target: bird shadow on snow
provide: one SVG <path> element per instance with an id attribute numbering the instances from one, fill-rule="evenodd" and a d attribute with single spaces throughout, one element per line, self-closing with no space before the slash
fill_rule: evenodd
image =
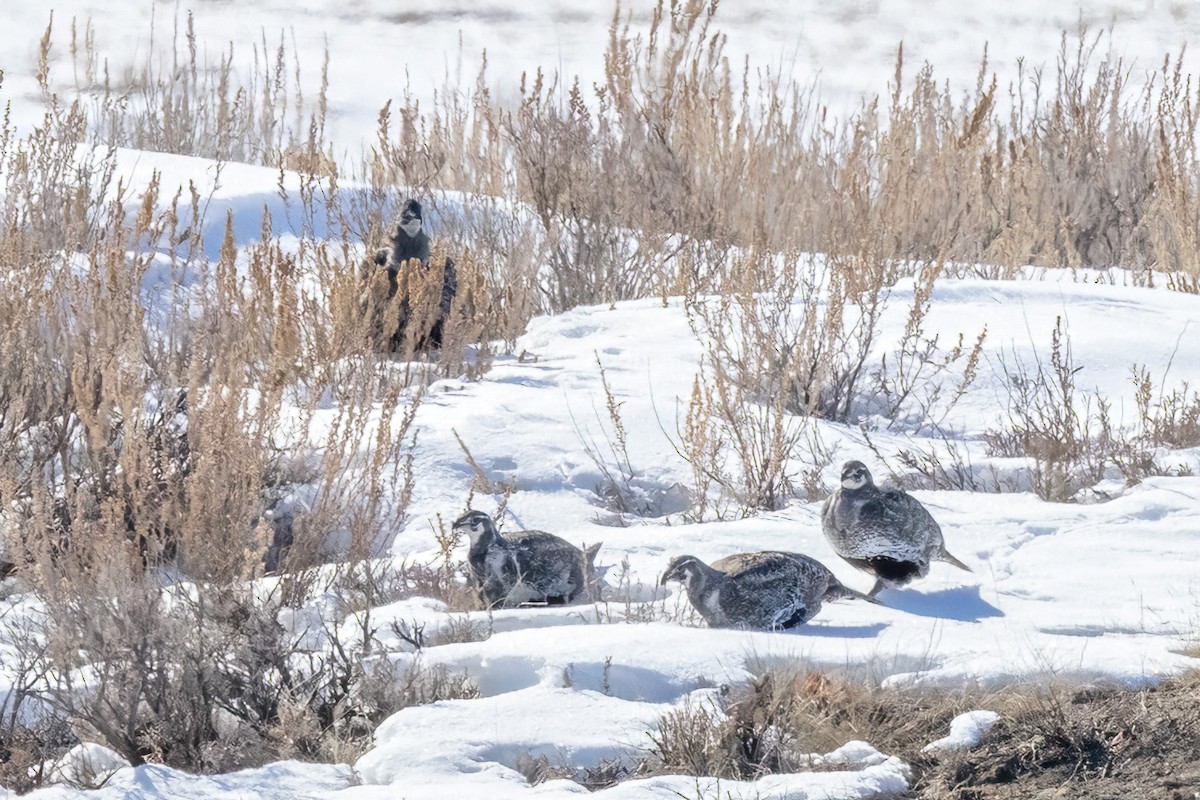
<path id="1" fill-rule="evenodd" d="M 926 593 L 910 590 L 884 589 L 876 598 L 888 607 L 919 616 L 970 622 L 977 622 L 984 618 L 1005 616 L 1003 612 L 982 598 L 978 586 L 964 586 Z"/>
<path id="2" fill-rule="evenodd" d="M 682 679 L 651 669 L 634 665 L 607 662 L 603 663 L 572 663 L 567 670 L 570 685 L 577 689 L 596 691 L 611 696 L 630 701 L 658 703 L 670 703 L 695 690 L 712 684 L 700 678 Z"/>
<path id="3" fill-rule="evenodd" d="M 881 622 L 867 625 L 816 625 L 810 624 L 798 627 L 787 632 L 794 635 L 816 636 L 834 638 L 872 638 L 878 636 L 889 624 Z"/>

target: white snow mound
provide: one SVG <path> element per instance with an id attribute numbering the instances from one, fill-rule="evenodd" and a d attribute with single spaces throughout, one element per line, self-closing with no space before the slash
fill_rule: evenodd
<path id="1" fill-rule="evenodd" d="M 970 749 L 978 745 L 984 736 L 999 719 L 999 715 L 995 712 L 984 710 L 976 710 L 959 715 L 952 720 L 949 735 L 933 742 L 922 748 L 923 752 L 953 751 Z"/>

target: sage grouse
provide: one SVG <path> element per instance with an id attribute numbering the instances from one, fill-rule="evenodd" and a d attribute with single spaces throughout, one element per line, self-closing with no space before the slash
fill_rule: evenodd
<path id="1" fill-rule="evenodd" d="M 404 264 L 417 260 L 426 271 L 431 267 L 431 242 L 423 227 L 423 215 L 420 203 L 414 199 L 409 199 L 404 207 L 389 246 L 377 250 L 373 260 L 375 266 L 386 270 L 387 283 L 385 293 L 373 299 L 378 315 L 400 288 L 399 277 Z M 448 318 L 457 292 L 457 276 L 455 262 L 447 256 L 442 265 L 442 287 L 436 310 L 427 322 L 429 329 L 414 338 L 417 351 L 442 347 L 444 324 Z M 394 352 L 402 349 L 412 312 L 409 302 L 406 297 L 400 304 L 396 330 L 389 340 L 388 347 Z"/>
<path id="2" fill-rule="evenodd" d="M 452 527 L 456 531 L 465 532 L 470 538 L 468 557 L 471 575 L 483 600 L 488 607 L 514 607 L 523 603 L 542 602 L 549 604 L 567 603 L 581 596 L 593 597 L 595 588 L 595 557 L 600 547 L 599 542 L 583 550 L 555 535 L 540 531 L 525 531 L 501 536 L 490 516 L 483 512 L 471 511 L 459 518 Z"/>
<path id="3" fill-rule="evenodd" d="M 683 583 L 691 603 L 711 627 L 773 630 L 794 628 L 808 621 L 819 612 L 823 602 L 844 598 L 871 599 L 842 585 L 826 567 L 814 559 L 798 553 L 767 551 L 733 555 L 714 562 L 711 566 L 690 555 L 675 557 L 670 563 L 660 582 L 677 581 Z"/>
<path id="4" fill-rule="evenodd" d="M 822 510 L 822 526 L 825 535 L 838 555 L 854 566 L 875 576 L 876 582 L 869 595 L 873 596 L 882 589 L 903 586 L 916 578 L 928 576 L 931 560 L 944 561 L 969 572 L 969 567 L 946 551 L 940 527 L 920 502 L 903 491 L 895 490 L 882 491 L 876 486 L 868 469 L 861 461 L 849 461 L 842 468 L 841 485 L 826 501 Z"/>

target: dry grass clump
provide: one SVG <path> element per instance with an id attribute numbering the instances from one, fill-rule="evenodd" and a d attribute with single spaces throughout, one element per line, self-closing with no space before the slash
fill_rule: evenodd
<path id="1" fill-rule="evenodd" d="M 208 585 L 180 586 L 164 592 L 126 571 L 123 593 L 110 584 L 91 592 L 60 593 L 56 606 L 48 606 L 36 638 L 20 638 L 10 626 L 3 630 L 5 645 L 27 644 L 5 714 L 0 767 L 12 786 L 33 786 L 45 779 L 48 763 L 81 740 L 102 742 L 136 765 L 153 761 L 195 771 L 222 772 L 288 758 L 328 761 L 353 760 L 370 745 L 373 728 L 400 708 L 442 700 L 476 697 L 478 691 L 466 677 L 417 660 L 398 668 L 355 637 L 356 631 L 327 627 L 328 646 L 316 649 L 302 642 L 310 632 L 287 630 L 280 623 L 280 596 L 260 597 L 253 591 Z M 29 718 L 29 704 L 40 708 Z"/>
<path id="2" fill-rule="evenodd" d="M 786 379 L 786 372 L 756 372 L 751 364 L 734 358 L 727 352 L 711 353 L 695 379 L 677 449 L 691 467 L 694 477 L 694 505 L 691 514 L 701 520 L 711 504 L 718 510 L 723 502 L 733 501 L 744 515 L 759 509 L 773 510 L 781 507 L 794 490 L 791 457 L 805 431 L 807 419 L 788 412 L 786 387 L 772 386 L 763 394 L 763 383 Z M 713 350 L 723 348 L 730 340 L 713 338 Z M 713 487 L 718 491 L 713 500 Z M 731 455 L 735 464 L 727 462 Z"/>
<path id="3" fill-rule="evenodd" d="M 652 732 L 643 771 L 743 779 L 753 779 L 766 774 L 831 768 L 813 760 L 813 755 L 830 752 L 852 740 L 865 740 L 883 752 L 904 756 L 919 752 L 920 747 L 944 734 L 952 717 L 973 707 L 963 692 L 886 690 L 818 672 L 767 671 L 745 684 L 726 688 L 711 701 L 690 701 L 663 716 L 656 732 Z"/>
<path id="4" fill-rule="evenodd" d="M 326 50 L 319 86 L 313 98 L 305 98 L 297 55 L 289 50 L 282 31 L 277 44 L 268 44 L 265 31 L 246 65 L 240 62 L 231 45 L 211 63 L 198 40 L 193 12 L 189 11 L 182 23 L 176 12 L 165 48 L 157 20 L 152 16 L 148 52 L 141 62 L 115 65 L 115 72 L 97 50 L 92 20 L 71 19 L 69 49 L 75 90 L 89 123 L 90 139 L 111 146 L 185 154 L 225 161 L 275 165 L 319 175 L 336 174 L 337 168 L 324 137 L 327 101 L 329 55 Z M 49 94 L 54 19 L 52 14 L 39 48 L 39 78 Z"/>
<path id="5" fill-rule="evenodd" d="M 1050 361 L 1045 365 L 1039 358 L 1031 368 L 1018 360 L 1013 366 L 1003 365 L 1009 393 L 1008 418 L 1003 429 L 988 433 L 989 454 L 1001 456 L 1027 455 L 1033 462 L 1032 481 L 1034 490 L 1044 499 L 1058 501 L 1072 499 L 1081 489 L 1094 485 L 1104 476 L 1112 439 L 1110 422 L 1103 399 L 1076 386 L 1080 368 L 1076 367 L 1063 321 L 1060 316 L 1051 335 Z"/>
<path id="6" fill-rule="evenodd" d="M 894 348 L 880 356 L 879 323 L 889 304 L 899 268 L 874 258 L 813 258 L 800 253 L 778 254 L 753 252 L 733 257 L 733 276 L 718 297 L 689 297 L 686 302 L 690 324 L 707 350 L 680 432 L 679 451 L 695 472 L 695 515 L 704 516 L 713 488 L 745 512 L 777 508 L 801 488 L 811 500 L 825 495 L 817 476 L 833 457 L 821 443 L 811 418 L 848 423 L 869 415 L 885 415 L 896 427 L 935 431 L 978 376 L 986 328 L 971 341 L 962 336 L 949 347 L 924 332 L 934 284 L 942 268 L 937 264 L 922 264 L 914 277 L 914 294 L 903 334 Z"/>
<path id="7" fill-rule="evenodd" d="M 1099 391 L 1078 385 L 1082 367 L 1076 366 L 1063 320 L 1059 318 L 1052 333 L 1049 363 L 1038 360 L 1031 366 L 1019 360 L 1002 364 L 1008 387 L 1007 418 L 1001 427 L 987 432 L 988 455 L 1029 457 L 1032 461 L 1032 486 L 1041 498 L 1054 501 L 1074 500 L 1082 490 L 1095 485 L 1112 468 L 1129 484 L 1136 484 L 1150 475 L 1171 474 L 1156 458 L 1167 450 L 1193 447 L 1200 443 L 1200 396 L 1185 383 L 1169 391 L 1161 387 L 1156 394 L 1153 380 L 1144 366 L 1134 365 L 1131 378 L 1135 388 L 1136 419 L 1126 427 L 1113 417 L 1110 403 Z"/>
<path id="8" fill-rule="evenodd" d="M 1041 790 L 1067 791 L 1071 797 L 1116 798 L 1139 792 L 1139 796 L 1183 797 L 1171 792 L 1188 784 L 1185 775 L 1194 775 L 1200 717 L 1197 676 L 1194 672 L 1146 689 L 1091 686 L 1057 680 L 1047 685 L 1013 685 L 994 689 L 880 688 L 826 674 L 774 671 L 727 690 L 711 701 L 690 702 L 664 716 L 650 738 L 645 759 L 631 775 L 671 773 L 752 780 L 765 774 L 832 768 L 812 761 L 809 754 L 829 752 L 851 740 L 862 740 L 908 763 L 914 771 L 913 797 L 964 800 L 1029 797 Z M 976 708 L 996 711 L 1001 718 L 975 749 L 930 754 L 922 748 L 945 735 L 954 716 Z"/>
<path id="9" fill-rule="evenodd" d="M 0 615 L 0 626 L 6 651 L 7 673 L 12 684 L 0 704 L 0 784 L 12 791 L 27 792 L 42 784 L 47 778 L 52 763 L 78 741 L 68 721 L 57 716 L 37 714 L 34 707 L 38 701 L 34 695 L 44 676 L 45 639 L 36 619 L 18 620 L 11 607 Z"/>
<path id="10" fill-rule="evenodd" d="M 17 723 L 7 726 L 0 736 L 0 783 L 10 791 L 23 794 L 39 787 L 47 781 L 52 764 L 78 742 L 77 738 L 66 721 L 58 718 L 47 718 L 33 724 Z"/>
<path id="11" fill-rule="evenodd" d="M 439 552 L 430 561 L 384 558 L 368 558 L 345 563 L 332 590 L 342 614 L 360 613 L 364 647 L 369 648 L 373 633 L 371 615 L 374 608 L 412 597 L 430 598 L 443 601 L 451 612 L 479 611 L 485 608 L 475 588 L 468 577 L 466 564 L 458 560 L 455 552 L 462 542 L 460 534 L 445 525 L 440 517 L 432 528 L 432 535 Z M 470 623 L 464 623 L 463 628 L 470 628 Z"/>
<path id="12" fill-rule="evenodd" d="M 1027 797 L 1053 791 L 1076 797 L 1113 800 L 1128 796 L 1186 798 L 1197 784 L 1196 762 L 1200 755 L 1197 736 L 1200 731 L 1200 684 L 1195 671 L 1146 689 L 1057 685 L 1035 692 L 1006 691 L 1007 702 L 988 706 L 1001 713 L 1001 718 L 976 750 L 921 766 L 920 796 L 955 800 Z"/>
<path id="13" fill-rule="evenodd" d="M 620 759 L 603 759 L 599 764 L 589 767 L 574 767 L 566 763 L 561 759 L 552 759 L 544 754 L 535 755 L 531 753 L 520 754 L 514 767 L 532 786 L 555 780 L 570 780 L 591 791 L 596 791 L 614 786 L 621 781 L 634 777 L 631 767 Z"/>
<path id="14" fill-rule="evenodd" d="M 1019 474 L 1015 476 L 1003 474 L 995 465 L 979 463 L 973 460 L 968 443 L 961 439 L 955 438 L 948 432 L 940 432 L 936 439 L 926 444 L 914 443 L 898 448 L 892 453 L 886 452 L 877 445 L 866 425 L 861 425 L 859 430 L 867 445 L 887 471 L 892 485 L 907 490 L 947 490 L 998 493 L 1024 490 Z"/>
<path id="15" fill-rule="evenodd" d="M 1132 430 L 1119 437 L 1114 444 L 1111 459 L 1127 482 L 1135 483 L 1148 476 L 1172 472 L 1162 468 L 1157 457 L 1170 450 L 1192 448 L 1200 445 L 1200 393 L 1190 389 L 1187 381 L 1167 392 L 1165 386 L 1155 389 L 1154 381 L 1145 367 L 1136 365 L 1131 370 L 1131 378 L 1134 385 L 1137 421 Z"/>

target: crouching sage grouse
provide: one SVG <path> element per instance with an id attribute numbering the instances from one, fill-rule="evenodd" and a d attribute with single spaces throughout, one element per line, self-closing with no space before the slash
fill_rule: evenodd
<path id="1" fill-rule="evenodd" d="M 795 628 L 817 615 L 824 601 L 852 598 L 876 601 L 842 585 L 823 564 L 803 554 L 769 551 L 732 555 L 708 565 L 692 555 L 678 556 L 670 562 L 660 582 L 678 581 L 682 583 L 693 606 L 711 627 L 774 630 Z"/>
<path id="2" fill-rule="evenodd" d="M 876 583 L 869 593 L 872 597 L 883 588 L 896 588 L 929 574 L 931 561 L 940 560 L 970 572 L 969 567 L 946 551 L 940 527 L 921 503 L 903 491 L 878 489 L 868 469 L 861 461 L 849 461 L 843 466 L 840 486 L 826 501 L 822 510 L 823 532 L 837 554 L 852 565 L 876 577 Z"/>
<path id="3" fill-rule="evenodd" d="M 501 535 L 490 516 L 483 512 L 471 511 L 459 518 L 452 527 L 455 531 L 465 533 L 470 539 L 468 558 L 471 576 L 486 607 L 513 607 L 526 603 L 562 604 L 581 598 L 594 598 L 596 594 L 595 559 L 600 542 L 583 550 L 555 535 L 540 531 L 525 531 Z"/>

